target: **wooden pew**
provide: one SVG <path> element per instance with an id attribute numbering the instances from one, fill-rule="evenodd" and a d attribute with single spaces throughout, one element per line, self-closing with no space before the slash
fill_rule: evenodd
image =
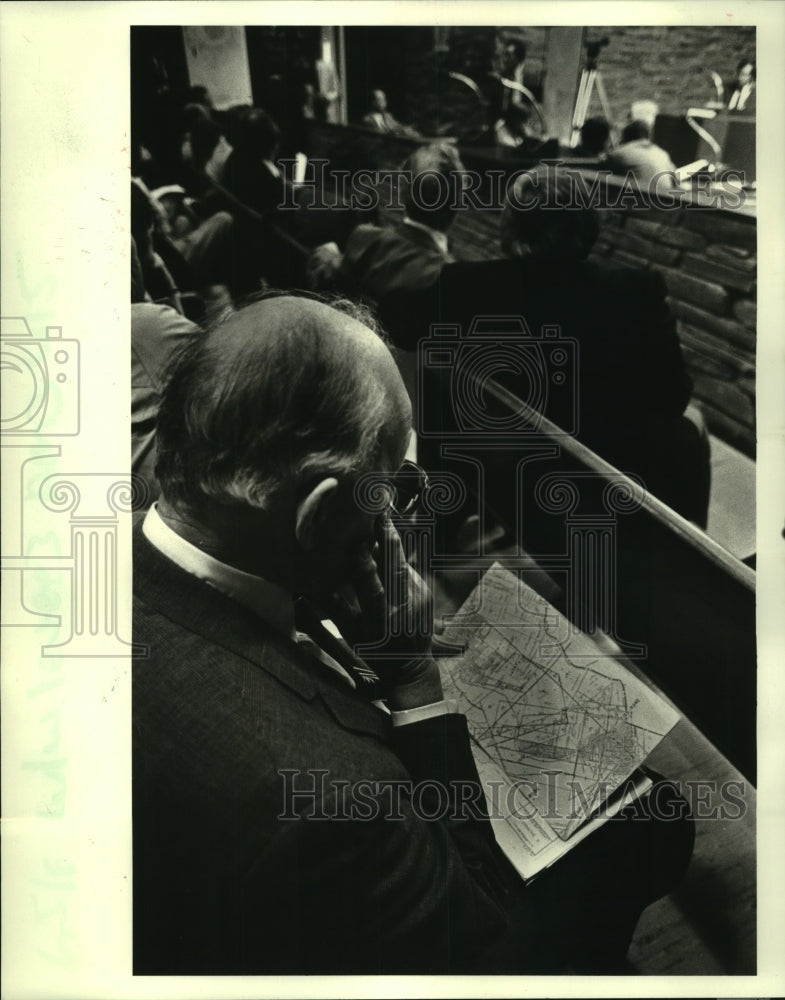
<path id="1" fill-rule="evenodd" d="M 521 458 L 534 440 L 546 455 L 523 465 L 518 493 L 514 485 L 507 496 L 491 496 L 489 508 L 517 542 L 557 579 L 573 606 L 566 608 L 582 627 L 609 624 L 624 648 L 645 647 L 645 654 L 636 660 L 645 672 L 751 782 L 756 779 L 756 716 L 755 573 L 715 542 L 652 495 L 638 489 L 623 473 L 549 422 L 538 417 L 536 432 L 523 436 L 519 448 L 503 449 L 489 462 L 495 476 L 504 482 L 505 469 Z M 579 542 L 580 521 L 612 522 L 613 547 L 609 577 L 603 569 L 602 580 L 613 582 L 612 622 L 597 620 L 596 592 L 590 590 L 590 581 L 575 579 L 592 568 L 571 563 L 567 545 Z M 302 269 L 309 249 L 236 199 L 226 189 L 212 183 L 234 213 L 269 232 Z M 354 132 L 385 149 L 395 148 L 405 156 L 418 143 L 396 137 L 379 136 L 364 129 L 318 124 L 314 129 L 337 137 Z M 580 506 L 572 511 L 556 511 L 543 504 L 549 482 L 555 491 L 561 478 L 578 488 Z M 485 400 L 500 414 L 519 412 L 522 405 L 510 391 L 490 381 L 482 389 Z M 617 500 L 627 491 L 634 501 L 628 513 L 607 509 L 608 494 L 602 492 L 612 485 Z M 444 467 L 465 475 L 466 462 L 445 458 Z M 403 357 L 403 368 L 411 367 L 410 359 Z"/>
<path id="2" fill-rule="evenodd" d="M 454 439 L 423 450 L 442 467 L 477 487 L 466 454 L 482 464 L 488 486 L 484 513 L 488 523 L 501 522 L 513 542 L 536 559 L 561 587 L 566 599 L 562 610 L 585 632 L 597 627 L 610 633 L 646 677 L 658 686 L 752 784 L 756 778 L 756 655 L 754 571 L 613 466 L 548 421 L 538 417 L 519 435 L 512 434 L 494 447 L 494 434 L 462 443 Z M 522 412 L 522 404 L 509 390 L 489 380 L 479 389 L 491 420 Z M 449 393 L 451 387 L 430 382 L 427 391 Z"/>
<path id="3" fill-rule="evenodd" d="M 628 956 L 629 970 L 642 975 L 703 975 L 754 974 L 756 970 L 755 617 L 755 573 L 650 494 L 637 493 L 639 504 L 614 519 L 616 566 L 604 569 L 605 579 L 616 578 L 617 638 L 646 644 L 646 656 L 628 661 L 629 669 L 675 704 L 684 716 L 649 758 L 648 765 L 675 783 L 692 804 L 696 820 L 696 847 L 683 884 L 644 912 Z M 578 489 L 583 527 L 604 519 L 603 489 L 625 487 L 626 476 L 547 421 L 537 421 L 534 436 L 521 435 L 500 458 L 508 467 L 537 447 L 546 457 L 525 466 L 521 492 L 509 504 L 490 502 L 489 523 L 506 507 L 511 530 L 484 558 L 470 555 L 463 560 L 466 567 L 498 560 L 512 568 L 521 567 L 520 548 L 536 553 L 568 599 L 561 599 L 523 567 L 522 578 L 564 612 L 571 610 L 585 628 L 593 608 L 592 594 L 583 593 L 583 606 L 569 608 L 570 589 L 581 569 L 576 561 L 563 558 L 570 514 L 544 510 L 536 487 L 544 480 L 568 498 L 570 483 Z M 482 392 L 492 419 L 520 411 L 519 401 L 507 390 L 489 381 Z M 718 789 L 729 787 L 742 800 L 741 811 L 717 815 Z M 453 612 L 477 581 L 471 573 L 464 573 L 462 593 L 449 592 L 443 611 Z M 709 810 L 695 801 L 699 789 L 710 796 Z"/>

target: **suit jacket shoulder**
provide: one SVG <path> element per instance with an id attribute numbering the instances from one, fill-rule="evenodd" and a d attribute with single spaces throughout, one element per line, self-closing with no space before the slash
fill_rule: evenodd
<path id="1" fill-rule="evenodd" d="M 426 822 L 412 809 L 413 784 L 425 779 L 450 790 L 455 780 L 477 783 L 464 716 L 446 716 L 410 726 L 402 736 L 392 733 L 388 718 L 295 644 L 262 625 L 253 615 L 168 561 L 148 544 L 136 526 L 134 640 L 147 648 L 133 666 L 134 968 L 135 974 L 186 974 L 458 971 L 477 963 L 486 947 L 510 930 L 505 900 L 514 898 L 518 880 L 496 848 L 484 810 L 466 819 Z M 438 816 L 438 795 L 431 789 L 425 800 L 431 815 Z M 509 952 L 509 961 L 521 961 L 519 947 Z"/>
<path id="2" fill-rule="evenodd" d="M 416 227 L 407 225 L 381 226 L 362 224 L 353 231 L 348 240 L 343 262 L 344 277 L 363 294 L 378 301 L 387 295 L 399 292 L 411 292 L 428 287 L 436 279 L 447 260 L 429 235 Z"/>

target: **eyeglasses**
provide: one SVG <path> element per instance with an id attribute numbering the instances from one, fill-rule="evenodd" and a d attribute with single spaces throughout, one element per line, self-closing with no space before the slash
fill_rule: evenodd
<path id="1" fill-rule="evenodd" d="M 412 514 L 429 485 L 427 473 L 417 464 L 409 460 L 405 460 L 397 472 L 390 476 L 387 480 L 393 491 L 390 509 L 392 514 L 399 517 L 405 517 Z"/>

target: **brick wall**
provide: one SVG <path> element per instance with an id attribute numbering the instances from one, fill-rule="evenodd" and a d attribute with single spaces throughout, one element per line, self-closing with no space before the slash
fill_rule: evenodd
<path id="1" fill-rule="evenodd" d="M 633 27 L 611 26 L 588 28 L 587 37 L 593 39 L 608 36 L 610 43 L 600 56 L 600 67 L 614 120 L 618 122 L 626 119 L 631 101 L 642 99 L 657 100 L 662 114 L 683 115 L 688 105 L 702 102 L 715 96 L 709 73 L 715 70 L 727 83 L 733 80 L 736 66 L 740 59 L 755 54 L 755 26 L 643 26 Z M 600 114 L 600 108 L 595 96 L 589 114 Z"/>
<path id="2" fill-rule="evenodd" d="M 755 450 L 756 224 L 754 215 L 725 209 L 682 205 L 676 208 L 636 207 L 601 210 L 601 232 L 592 255 L 632 267 L 654 268 L 663 273 L 685 356 L 694 382 L 694 396 L 700 403 L 711 432 L 754 458 Z M 392 167 L 400 164 L 415 144 L 410 141 L 313 123 L 310 156 L 326 156 L 352 169 Z M 500 210 L 460 211 L 449 233 L 452 252 L 460 260 L 485 260 L 502 256 L 499 240 Z M 622 182 L 617 178 L 607 177 L 608 188 L 617 188 Z M 586 187 L 591 190 L 594 175 L 586 173 Z M 613 205 L 619 198 L 609 193 L 606 201 Z M 469 164 L 470 150 L 464 152 Z"/>
<path id="3" fill-rule="evenodd" d="M 678 210 L 648 209 L 609 210 L 602 213 L 602 229 L 592 255 L 626 265 L 656 269 L 663 275 L 668 289 L 670 306 L 676 317 L 680 341 L 694 384 L 694 397 L 699 401 L 711 431 L 753 458 L 755 450 L 756 239 L 755 218 L 725 210 L 682 206 Z"/>
<path id="4" fill-rule="evenodd" d="M 593 41 L 607 35 L 610 44 L 602 50 L 599 63 L 614 124 L 626 122 L 631 101 L 649 98 L 658 102 L 661 113 L 681 116 L 689 105 L 703 102 L 715 96 L 709 73 L 714 70 L 727 82 L 732 81 L 739 59 L 755 54 L 755 26 L 612 26 L 587 28 L 586 38 Z M 524 38 L 527 44 L 526 84 L 538 93 L 543 81 L 547 52 L 547 29 L 543 27 L 466 27 L 445 28 L 439 33 L 442 47 L 438 60 L 442 68 L 458 70 L 480 82 L 491 68 L 497 35 Z M 420 50 L 420 61 L 407 59 L 405 98 L 399 111 L 400 115 L 430 134 L 434 116 L 431 104 L 435 95 L 433 52 Z M 602 114 L 595 90 L 588 115 Z M 441 93 L 442 103 L 451 95 Z"/>

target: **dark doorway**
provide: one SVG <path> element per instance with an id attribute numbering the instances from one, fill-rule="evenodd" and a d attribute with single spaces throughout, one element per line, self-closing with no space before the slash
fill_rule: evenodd
<path id="1" fill-rule="evenodd" d="M 413 106 L 413 89 L 421 89 L 419 94 L 428 93 L 432 89 L 434 28 L 385 26 L 381 27 L 354 26 L 344 28 L 346 55 L 346 87 L 348 99 L 348 118 L 350 124 L 358 124 L 369 109 L 369 94 L 372 89 L 383 89 L 387 95 L 389 108 L 392 114 L 401 121 L 413 121 L 416 110 Z M 426 68 L 428 79 L 420 79 Z"/>

